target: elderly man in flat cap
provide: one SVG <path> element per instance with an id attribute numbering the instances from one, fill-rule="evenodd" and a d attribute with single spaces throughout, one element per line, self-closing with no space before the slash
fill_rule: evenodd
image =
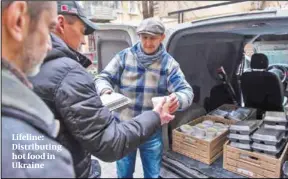
<path id="1" fill-rule="evenodd" d="M 165 28 L 162 23 L 152 18 L 149 18 L 142 21 L 137 30 L 141 41 L 130 48 L 125 49 L 117 54 L 100 74 L 96 78 L 96 87 L 99 95 L 110 94 L 115 90 L 112 88 L 118 86 L 119 92 L 132 99 L 132 102 L 129 107 L 118 111 L 120 120 L 130 120 L 134 117 L 144 112 L 153 108 L 151 98 L 161 96 L 169 96 L 169 111 L 171 115 L 178 110 L 183 110 L 187 108 L 191 105 L 194 95 L 191 86 L 187 83 L 178 63 L 174 60 L 172 56 L 167 53 L 162 43 L 165 37 Z M 145 178 L 158 178 L 160 170 L 163 146 L 162 141 L 161 128 L 147 141 L 138 148 L 140 152 Z M 136 157 L 136 150 L 117 162 L 117 173 L 119 178 L 132 178 L 134 172 Z"/>

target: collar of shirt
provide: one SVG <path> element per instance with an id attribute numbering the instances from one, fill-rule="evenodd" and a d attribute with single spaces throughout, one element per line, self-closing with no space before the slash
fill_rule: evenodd
<path id="1" fill-rule="evenodd" d="M 14 65 L 7 60 L 6 60 L 3 58 L 1 58 L 1 64 L 3 69 L 7 69 L 9 71 L 14 75 L 25 85 L 29 88 L 32 89 L 33 87 L 32 83 L 30 82 L 29 81 L 24 73 L 22 72 Z"/>

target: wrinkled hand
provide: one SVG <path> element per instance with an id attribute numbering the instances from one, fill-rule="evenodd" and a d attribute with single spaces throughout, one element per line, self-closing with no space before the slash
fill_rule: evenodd
<path id="1" fill-rule="evenodd" d="M 104 89 L 103 91 L 102 89 L 101 95 L 107 94 L 111 94 L 113 91 L 109 89 Z"/>
<path id="2" fill-rule="evenodd" d="M 169 113 L 172 114 L 175 112 L 176 112 L 180 105 L 179 102 L 177 95 L 174 93 L 173 93 L 169 95 L 169 101 L 170 99 L 169 108 Z"/>
<path id="3" fill-rule="evenodd" d="M 164 99 L 156 105 L 153 110 L 154 111 L 158 113 L 160 117 L 161 121 L 161 125 L 168 123 L 172 120 L 173 120 L 175 116 L 174 115 L 170 115 L 167 111 L 164 110 L 164 105 L 167 99 L 166 98 L 162 98 Z"/>

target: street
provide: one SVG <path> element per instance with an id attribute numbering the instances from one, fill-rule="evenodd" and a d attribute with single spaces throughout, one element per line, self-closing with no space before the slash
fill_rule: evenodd
<path id="1" fill-rule="evenodd" d="M 93 156 L 92 155 L 92 159 L 96 158 L 99 162 L 101 167 L 101 178 L 117 178 L 117 175 L 116 162 L 110 163 L 104 162 L 100 160 Z M 134 176 L 134 178 L 144 178 L 143 176 L 143 172 L 142 165 L 140 159 L 140 155 L 139 150 L 137 153 L 135 169 Z"/>

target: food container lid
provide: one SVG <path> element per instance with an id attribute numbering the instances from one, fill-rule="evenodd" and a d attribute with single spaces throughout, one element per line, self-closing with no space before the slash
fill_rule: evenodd
<path id="1" fill-rule="evenodd" d="M 220 123 L 214 123 L 213 128 L 217 129 L 219 133 L 220 132 L 223 132 L 228 130 L 228 126 L 224 124 Z"/>
<path id="2" fill-rule="evenodd" d="M 214 124 L 215 123 L 211 120 L 206 120 L 202 122 L 203 125 L 207 127 L 212 127 Z"/>
<path id="3" fill-rule="evenodd" d="M 213 127 L 220 128 L 227 128 L 227 126 L 226 125 L 222 123 L 221 123 L 218 122 L 214 123 Z"/>
<path id="4" fill-rule="evenodd" d="M 284 122 L 288 121 L 286 117 L 286 116 L 285 112 L 270 111 L 266 111 L 265 116 L 263 120 L 265 121 L 278 122 Z"/>
<path id="5" fill-rule="evenodd" d="M 248 120 L 244 121 L 239 121 L 234 124 L 231 124 L 229 128 L 229 130 L 238 131 L 245 131 L 250 133 L 252 132 L 259 127 L 262 122 L 263 121 L 255 120 Z"/>
<path id="6" fill-rule="evenodd" d="M 187 134 L 191 134 L 190 133 L 195 131 L 194 127 L 190 125 L 186 124 L 182 125 L 181 124 L 180 129 L 181 131 Z"/>
<path id="7" fill-rule="evenodd" d="M 236 142 L 232 142 L 229 144 L 233 147 L 240 148 L 241 149 L 250 150 L 251 149 L 251 145 L 249 144 L 245 144 Z"/>
<path id="8" fill-rule="evenodd" d="M 195 126 L 194 129 L 195 129 L 194 134 L 194 136 L 202 138 L 205 137 L 206 133 L 205 129 L 201 128 L 200 128 L 197 126 Z"/>
<path id="9" fill-rule="evenodd" d="M 284 176 L 285 174 L 288 178 L 288 158 L 286 162 L 285 160 L 285 163 L 283 164 L 283 168 Z"/>
<path id="10" fill-rule="evenodd" d="M 261 144 L 254 142 L 253 143 L 251 147 L 254 149 L 260 150 L 268 152 L 272 152 L 276 154 L 280 152 L 283 148 L 285 145 L 284 141 L 281 145 L 277 146 L 271 145 Z"/>
<path id="11" fill-rule="evenodd" d="M 250 135 L 243 135 L 230 133 L 228 136 L 228 138 L 232 139 L 236 139 L 241 140 L 250 141 L 251 139 Z"/>
<path id="12" fill-rule="evenodd" d="M 264 128 L 269 129 L 279 130 L 284 131 L 288 130 L 288 126 L 286 125 L 272 125 L 264 124 Z"/>
<path id="13" fill-rule="evenodd" d="M 283 131 L 281 131 L 273 129 L 268 129 L 261 127 L 261 128 L 254 132 L 251 138 L 254 139 L 262 141 L 273 142 L 277 143 L 281 141 L 283 138 L 285 134 Z"/>
<path id="14" fill-rule="evenodd" d="M 215 138 L 218 131 L 216 131 L 218 130 L 212 127 L 206 129 L 206 134 L 205 138 L 207 139 L 211 139 Z"/>

